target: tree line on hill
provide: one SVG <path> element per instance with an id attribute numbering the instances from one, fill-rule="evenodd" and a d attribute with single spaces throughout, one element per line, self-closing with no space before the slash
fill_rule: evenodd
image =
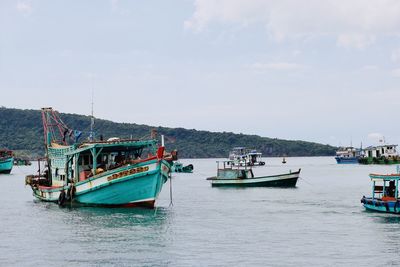
<path id="1" fill-rule="evenodd" d="M 160 127 L 155 127 L 130 123 L 116 123 L 108 120 L 96 119 L 95 121 L 96 137 L 102 136 L 105 140 L 111 137 L 118 137 L 124 139 L 149 137 L 152 129 L 156 129 L 159 135 L 162 134 L 165 136 L 165 144 L 168 150 L 177 149 L 180 158 L 226 158 L 233 147 L 239 146 L 256 149 L 266 157 L 283 156 L 329 156 L 335 154 L 336 147 L 312 142 L 285 140 L 254 135 L 238 134 L 230 132 L 218 132 L 200 131 L 192 129 Z M 22 155 L 29 155 L 32 157 L 39 157 L 44 155 L 43 129 L 40 110 L 25 110 L 0 107 L 0 148 L 7 148 L 13 150 Z M 75 114 L 65 114 L 61 113 L 60 115 L 65 124 L 71 128 L 83 131 L 83 136 L 79 141 L 83 141 L 84 136 L 90 131 L 90 116 L 79 115 Z"/>

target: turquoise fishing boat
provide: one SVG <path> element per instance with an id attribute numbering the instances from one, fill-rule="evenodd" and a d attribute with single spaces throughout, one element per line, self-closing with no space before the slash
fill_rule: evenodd
<path id="1" fill-rule="evenodd" d="M 185 166 L 183 166 L 183 164 L 177 161 L 175 161 L 172 166 L 171 168 L 171 172 L 175 172 L 192 173 L 194 168 L 192 163 Z"/>
<path id="2" fill-rule="evenodd" d="M 12 151 L 5 149 L 1 149 L 0 152 L 0 173 L 9 174 L 11 171 L 13 166 L 13 162 L 14 160 Z"/>
<path id="3" fill-rule="evenodd" d="M 157 140 L 153 139 L 145 140 L 125 140 L 117 138 L 111 138 L 106 141 L 89 140 L 81 143 L 77 142 L 81 132 L 71 130 L 63 123 L 58 114 L 50 108 L 43 108 L 42 115 L 45 138 L 46 156 L 44 169 L 39 169 L 39 175 L 30 175 L 26 177 L 26 184 L 30 185 L 36 198 L 44 201 L 55 202 L 61 205 L 72 203 L 88 205 L 115 206 L 141 206 L 153 208 L 164 183 L 169 179 L 172 158 L 164 152 L 164 145 L 157 146 Z M 72 144 L 68 144 L 68 139 L 73 139 Z"/>
<path id="4" fill-rule="evenodd" d="M 400 214 L 400 202 L 398 189 L 400 177 L 399 168 L 396 174 L 371 174 L 369 175 L 372 182 L 372 197 L 368 197 L 362 196 L 361 202 L 367 210 L 389 213 Z"/>

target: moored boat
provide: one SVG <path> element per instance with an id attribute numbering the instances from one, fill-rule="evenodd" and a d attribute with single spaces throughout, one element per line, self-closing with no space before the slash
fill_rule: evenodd
<path id="1" fill-rule="evenodd" d="M 13 165 L 13 152 L 10 150 L 5 149 L 1 149 L 0 152 L 0 173 L 8 174 L 11 172 Z"/>
<path id="2" fill-rule="evenodd" d="M 262 159 L 262 153 L 258 152 L 255 150 L 248 149 L 244 147 L 235 147 L 230 151 L 229 156 L 229 160 L 231 160 L 233 165 L 246 166 L 244 165 L 251 166 L 261 166 L 265 165 L 265 163 Z"/>
<path id="3" fill-rule="evenodd" d="M 298 171 L 266 176 L 254 176 L 253 170 L 251 166 L 246 165 L 243 167 L 238 166 L 234 166 L 231 161 L 217 161 L 217 176 L 206 178 L 210 181 L 212 186 L 227 186 L 250 187 L 254 186 L 277 187 L 295 187 L 300 174 L 301 168 Z"/>
<path id="4" fill-rule="evenodd" d="M 336 160 L 338 164 L 357 164 L 361 155 L 361 150 L 353 147 L 341 147 L 337 152 L 336 150 L 336 155 L 335 160 Z"/>
<path id="5" fill-rule="evenodd" d="M 66 202 L 89 205 L 116 206 L 138 206 L 153 207 L 163 185 L 168 180 L 172 159 L 165 156 L 163 143 L 159 148 L 155 139 L 145 140 L 128 140 L 113 138 L 106 141 L 98 141 L 92 140 L 78 144 L 79 132 L 70 129 L 63 123 L 58 114 L 50 108 L 43 108 L 42 113 L 46 152 L 46 168 L 39 171 L 39 175 L 28 175 L 25 183 L 30 185 L 36 198 L 44 201 L 57 202 L 62 205 Z M 68 144 L 68 139 L 73 139 L 72 143 Z"/>
<path id="6" fill-rule="evenodd" d="M 362 164 L 399 164 L 400 162 L 400 157 L 397 152 L 397 145 L 391 144 L 381 144 L 383 145 L 374 146 L 370 146 L 368 147 L 363 149 L 363 153 L 362 157 L 359 158 L 359 163 Z"/>
<path id="7" fill-rule="evenodd" d="M 192 173 L 194 168 L 192 163 L 185 166 L 183 166 L 183 164 L 177 161 L 175 161 L 172 166 L 171 168 L 171 172 L 179 172 L 188 173 Z"/>
<path id="8" fill-rule="evenodd" d="M 15 157 L 13 163 L 13 165 L 18 166 L 30 166 L 32 164 L 30 160 L 28 158 L 20 157 Z"/>
<path id="9" fill-rule="evenodd" d="M 399 187 L 400 173 L 398 172 L 394 174 L 371 174 L 369 175 L 372 182 L 372 196 L 368 197 L 362 196 L 361 202 L 366 209 L 369 210 L 390 213 L 400 214 L 400 202 L 398 190 Z"/>

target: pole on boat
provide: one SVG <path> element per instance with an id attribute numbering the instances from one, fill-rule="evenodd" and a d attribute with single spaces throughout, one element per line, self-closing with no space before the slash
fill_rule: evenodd
<path id="1" fill-rule="evenodd" d="M 164 147 L 164 135 L 161 135 L 161 146 Z"/>

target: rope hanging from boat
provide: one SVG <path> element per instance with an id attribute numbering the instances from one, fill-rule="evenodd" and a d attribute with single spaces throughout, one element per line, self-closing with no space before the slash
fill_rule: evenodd
<path id="1" fill-rule="evenodd" d="M 173 206 L 173 202 L 172 191 L 172 176 L 171 171 L 168 175 L 168 177 L 170 181 L 170 202 L 169 207 Z"/>

